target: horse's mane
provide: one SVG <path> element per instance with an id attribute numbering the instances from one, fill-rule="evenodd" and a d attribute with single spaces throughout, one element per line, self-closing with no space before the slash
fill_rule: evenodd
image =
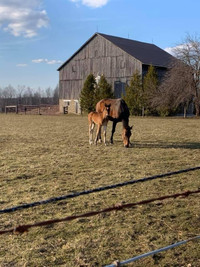
<path id="1" fill-rule="evenodd" d="M 125 116 L 129 117 L 130 115 L 130 113 L 128 107 L 126 103 L 122 98 L 121 101 L 121 113 L 122 111 L 125 115 Z"/>

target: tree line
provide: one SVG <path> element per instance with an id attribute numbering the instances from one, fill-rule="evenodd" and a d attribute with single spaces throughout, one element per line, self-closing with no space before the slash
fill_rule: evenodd
<path id="1" fill-rule="evenodd" d="M 36 90 L 33 89 L 29 87 L 23 86 L 19 86 L 16 88 L 10 85 L 9 85 L 5 87 L 0 87 L 0 107 L 3 112 L 5 108 L 5 106 L 10 105 L 35 105 L 46 104 L 57 105 L 59 102 L 59 91 L 58 84 L 53 90 L 50 86 L 44 90 L 43 91 L 40 87 Z"/>
<path id="2" fill-rule="evenodd" d="M 184 116 L 185 116 L 190 105 L 193 105 L 193 109 L 196 116 L 200 116 L 200 42 L 198 36 L 192 37 L 188 34 L 183 43 L 177 46 L 174 50 L 175 59 L 166 73 L 163 79 L 159 80 L 156 70 L 153 66 L 149 66 L 147 73 L 143 78 L 139 72 L 133 73 L 130 82 L 126 86 L 124 95 L 122 95 L 128 106 L 132 115 L 159 115 L 163 116 L 176 114 L 184 109 Z M 93 74 L 90 74 L 85 81 L 83 88 L 80 95 L 80 103 L 82 111 L 88 112 L 95 110 L 95 106 L 98 101 L 103 98 L 112 98 L 114 97 L 112 89 L 103 74 L 100 78 L 99 82 L 97 83 Z"/>

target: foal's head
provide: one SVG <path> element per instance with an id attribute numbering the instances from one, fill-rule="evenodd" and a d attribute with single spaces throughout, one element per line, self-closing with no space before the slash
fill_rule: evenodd
<path id="1" fill-rule="evenodd" d="M 109 116 L 110 112 L 110 110 L 111 104 L 105 104 L 105 107 L 103 113 L 104 116 L 102 117 L 107 118 Z"/>
<path id="2" fill-rule="evenodd" d="M 123 143 L 124 143 L 124 147 L 128 147 L 127 148 L 130 146 L 130 139 L 132 132 L 131 134 L 132 126 L 130 127 L 131 126 L 127 126 L 127 127 L 123 129 L 122 135 Z"/>

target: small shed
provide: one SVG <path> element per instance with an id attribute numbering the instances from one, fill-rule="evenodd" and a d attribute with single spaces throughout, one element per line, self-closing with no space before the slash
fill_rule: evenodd
<path id="1" fill-rule="evenodd" d="M 103 74 L 107 80 L 112 86 L 115 97 L 121 97 L 122 93 L 124 93 L 126 84 L 128 84 L 133 74 L 137 71 L 143 76 L 147 73 L 149 65 L 152 65 L 156 68 L 159 79 L 162 79 L 166 71 L 170 66 L 174 59 L 174 57 L 154 44 L 147 43 L 100 33 L 96 33 L 86 42 L 65 62 L 58 68 L 59 74 L 59 103 L 60 111 L 62 113 L 67 104 L 69 112 L 80 113 L 79 100 L 79 96 L 85 80 L 90 73 L 93 73 L 95 77 Z M 72 108 L 69 107 L 73 104 Z"/>

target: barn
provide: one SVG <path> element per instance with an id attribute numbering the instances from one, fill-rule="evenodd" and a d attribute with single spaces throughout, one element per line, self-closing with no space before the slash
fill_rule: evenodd
<path id="1" fill-rule="evenodd" d="M 121 97 L 121 94 L 124 92 L 126 84 L 128 84 L 134 72 L 138 71 L 143 76 L 145 75 L 150 65 L 152 65 L 156 68 L 159 79 L 161 79 L 172 62 L 174 57 L 154 44 L 146 43 L 129 39 L 98 33 L 96 33 L 87 41 L 66 61 L 58 68 L 59 74 L 59 108 L 61 113 L 67 108 L 69 113 L 80 113 L 79 102 L 79 96 L 85 80 L 90 73 L 93 73 L 97 80 L 100 75 L 104 74 L 107 80 L 112 86 L 115 97 Z"/>

